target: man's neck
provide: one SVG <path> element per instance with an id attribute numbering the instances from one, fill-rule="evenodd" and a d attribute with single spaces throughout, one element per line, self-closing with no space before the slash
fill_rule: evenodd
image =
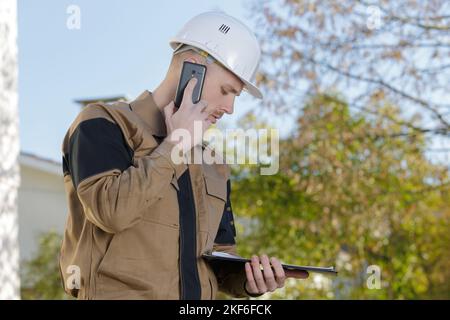
<path id="1" fill-rule="evenodd" d="M 152 90 L 152 96 L 155 102 L 155 103 L 162 112 L 164 108 L 164 107 L 168 105 L 171 101 L 173 101 L 175 96 L 176 90 L 176 83 L 170 79 L 166 78 L 159 85 L 153 92 Z"/>

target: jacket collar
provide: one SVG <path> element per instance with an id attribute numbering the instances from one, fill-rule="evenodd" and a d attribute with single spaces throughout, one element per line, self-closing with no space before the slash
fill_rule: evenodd
<path id="1" fill-rule="evenodd" d="M 153 134 L 159 137 L 164 137 L 167 135 L 166 131 L 165 118 L 163 113 L 158 107 L 155 102 L 152 96 L 152 93 L 146 90 L 138 96 L 135 100 L 130 103 L 130 106 L 133 111 L 137 113 L 148 126 Z"/>

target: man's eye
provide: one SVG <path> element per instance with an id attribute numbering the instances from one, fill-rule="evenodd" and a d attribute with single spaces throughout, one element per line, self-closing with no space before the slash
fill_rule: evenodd
<path id="1" fill-rule="evenodd" d="M 227 93 L 225 90 L 221 89 L 221 93 L 224 95 L 228 94 Z"/>

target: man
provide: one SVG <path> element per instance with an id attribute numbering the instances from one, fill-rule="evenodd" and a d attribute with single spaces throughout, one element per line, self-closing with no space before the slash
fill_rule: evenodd
<path id="1" fill-rule="evenodd" d="M 60 265 L 66 291 L 79 299 L 215 299 L 218 289 L 237 297 L 256 296 L 283 286 L 286 275 L 277 258 L 255 257 L 240 270 L 228 270 L 220 265 L 214 268 L 201 258 L 202 253 L 213 250 L 236 254 L 234 220 L 230 200 L 229 168 L 224 164 L 189 164 L 174 161 L 173 155 L 179 153 L 187 154 L 197 148 L 201 148 L 201 137 L 194 136 L 194 123 L 201 123 L 203 132 L 225 114 L 232 114 L 235 97 L 244 89 L 256 97 L 263 97 L 252 81 L 259 62 L 260 50 L 255 37 L 245 25 L 224 13 L 208 12 L 191 19 L 170 43 L 175 50 L 166 77 L 152 93 L 146 91 L 131 103 L 120 102 L 110 105 L 92 104 L 83 109 L 68 130 L 63 143 L 63 160 L 64 178 L 70 211 L 61 252 Z M 185 90 L 181 107 L 175 111 L 173 101 L 182 65 L 185 60 L 208 65 L 201 101 L 193 105 L 192 94 L 196 81 L 191 80 Z M 189 143 L 178 141 L 176 133 L 181 130 L 190 133 L 193 138 Z M 308 277 L 306 272 L 299 277 Z"/>

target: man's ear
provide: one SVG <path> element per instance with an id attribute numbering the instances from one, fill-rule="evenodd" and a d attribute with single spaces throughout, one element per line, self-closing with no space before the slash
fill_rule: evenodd
<path id="1" fill-rule="evenodd" d="M 183 60 L 186 61 L 193 63 L 198 63 L 196 59 L 193 57 L 189 57 Z"/>

